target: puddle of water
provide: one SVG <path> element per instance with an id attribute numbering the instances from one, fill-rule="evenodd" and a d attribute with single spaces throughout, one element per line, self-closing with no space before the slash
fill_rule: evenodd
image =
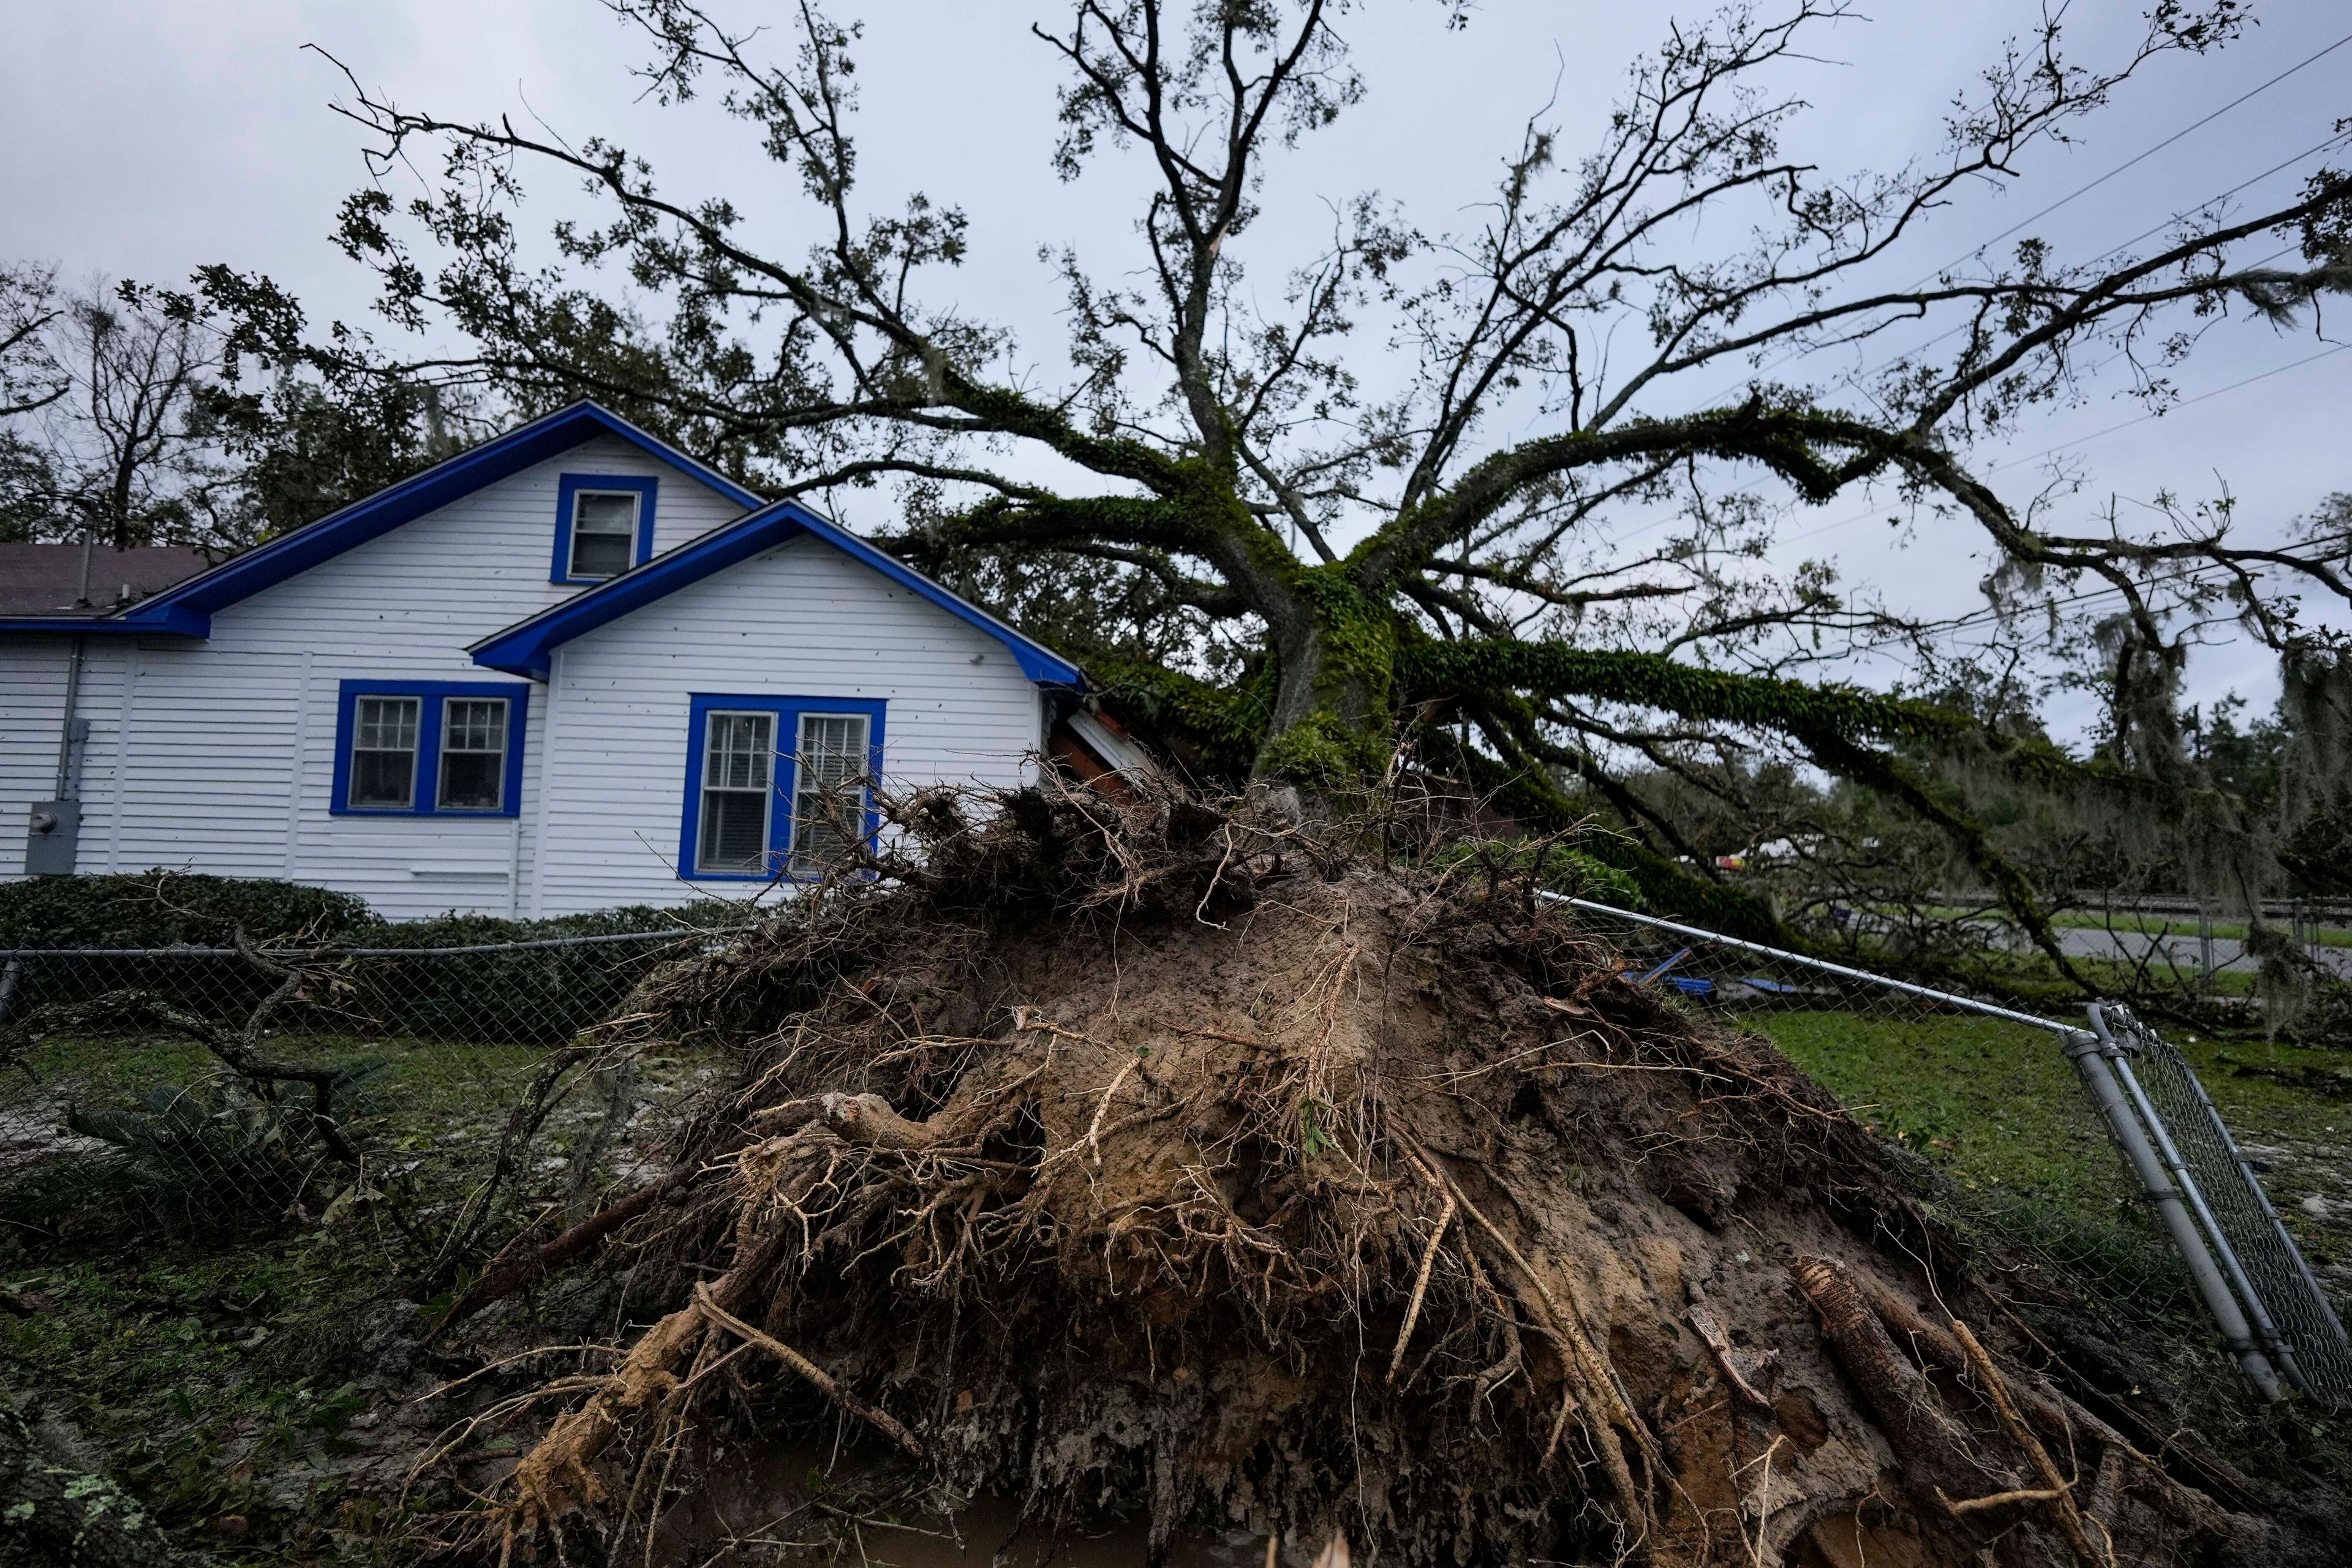
<path id="1" fill-rule="evenodd" d="M 742 1568 L 778 1562 L 841 1562 L 879 1568 L 1143 1568 L 1150 1562 L 1148 1521 L 1138 1519 L 1093 1533 L 1071 1531 L 1051 1534 L 1023 1525 L 1018 1498 L 979 1497 L 953 1519 L 899 1511 L 900 1525 L 853 1518 L 863 1471 L 846 1460 L 834 1466 L 827 1449 L 797 1446 L 721 1459 L 702 1489 L 675 1503 L 665 1517 L 654 1559 L 667 1568 Z M 1179 1537 L 1160 1559 L 1168 1568 L 1258 1568 L 1265 1563 L 1266 1537 L 1235 1531 L 1217 1535 Z"/>

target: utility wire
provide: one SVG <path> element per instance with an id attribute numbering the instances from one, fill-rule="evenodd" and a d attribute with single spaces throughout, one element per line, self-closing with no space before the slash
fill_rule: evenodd
<path id="1" fill-rule="evenodd" d="M 2066 205 L 2351 42 L 2352 34 L 2347 34 L 2171 135 L 1937 268 L 1932 269 L 1908 287 L 1916 289 L 1946 271 Z M 2211 205 L 2345 138 L 2341 132 L 2307 151 L 2202 203 L 2200 206 Z M 2176 216 L 2113 248 L 2089 265 L 2095 265 L 2179 220 Z M 1793 347 L 1755 374 L 1760 374 L 1811 351 Z M 1715 402 L 1738 388 L 1736 383 L 1716 395 Z"/>
<path id="2" fill-rule="evenodd" d="M 2124 173 L 2352 41 L 2350 32 L 2199 120 L 1967 252 L 1929 274 L 1931 278 L 1974 257 Z"/>
<path id="3" fill-rule="evenodd" d="M 1986 470 L 1987 474 L 1997 473 L 2164 416 L 2175 409 L 2189 406 L 2319 361 L 2352 347 L 2352 342 L 2338 343 L 2313 354 L 2171 405 L 2165 409 L 2150 411 L 2091 434 L 2057 444 L 2036 452 L 2007 460 Z"/>

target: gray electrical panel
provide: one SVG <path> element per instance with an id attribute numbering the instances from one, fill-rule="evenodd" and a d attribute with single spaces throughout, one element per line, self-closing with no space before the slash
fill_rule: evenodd
<path id="1" fill-rule="evenodd" d="M 68 800 L 36 803 L 32 805 L 24 869 L 29 875 L 72 874 L 76 868 L 79 817 L 79 802 Z"/>

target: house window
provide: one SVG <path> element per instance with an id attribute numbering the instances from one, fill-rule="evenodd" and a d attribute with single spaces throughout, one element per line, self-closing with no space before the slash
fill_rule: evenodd
<path id="1" fill-rule="evenodd" d="M 791 842 L 791 871 L 796 877 L 819 877 L 837 863 L 853 844 L 863 838 L 868 771 L 866 719 L 861 715 L 803 714 L 800 720 Z"/>
<path id="2" fill-rule="evenodd" d="M 815 879 L 835 868 L 856 844 L 870 840 L 877 826 L 870 789 L 879 771 L 886 703 L 874 700 L 697 694 L 691 697 L 685 814 L 680 837 L 679 874 L 691 879 Z"/>
<path id="3" fill-rule="evenodd" d="M 637 497 L 632 494 L 584 490 L 575 494 L 570 573 L 574 579 L 614 577 L 631 566 L 636 527 Z"/>
<path id="4" fill-rule="evenodd" d="M 503 799 L 507 751 L 507 700 L 502 698 L 445 698 L 437 808 L 444 811 L 496 811 Z"/>
<path id="5" fill-rule="evenodd" d="M 559 479 L 554 555 L 550 581 L 561 584 L 600 582 L 617 576 L 651 557 L 657 481 L 648 477 L 563 474 Z"/>
<path id="6" fill-rule="evenodd" d="M 772 795 L 774 716 L 771 713 L 711 711 L 707 716 L 697 869 L 707 874 L 760 874 L 764 870 Z"/>
<path id="7" fill-rule="evenodd" d="M 405 810 L 413 806 L 421 700 L 415 697 L 370 697 L 360 699 L 352 752 L 350 803 L 355 807 Z"/>
<path id="8" fill-rule="evenodd" d="M 520 778 L 514 762 L 522 752 L 528 689 L 518 683 L 350 680 L 341 683 L 331 810 L 337 815 L 423 816 L 449 815 L 515 816 L 520 813 Z"/>

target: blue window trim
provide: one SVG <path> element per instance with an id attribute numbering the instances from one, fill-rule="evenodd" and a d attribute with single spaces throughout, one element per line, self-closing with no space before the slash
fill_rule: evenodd
<path id="1" fill-rule="evenodd" d="M 331 810 L 336 816 L 397 818 L 425 816 L 475 819 L 519 816 L 530 686 L 523 682 L 457 682 L 392 679 L 346 679 L 340 684 Z M 502 698 L 509 701 L 507 747 L 501 805 L 493 810 L 439 809 L 435 804 L 438 787 L 441 736 L 445 700 L 451 698 Z M 357 700 L 362 696 L 404 696 L 420 699 L 416 785 L 410 806 L 401 808 L 353 806 L 349 802 L 351 763 Z"/>
<path id="2" fill-rule="evenodd" d="M 599 584 L 611 580 L 605 577 L 573 576 L 570 570 L 577 495 L 583 492 L 631 492 L 639 498 L 631 566 L 643 564 L 652 557 L 658 480 L 653 477 L 601 475 L 566 472 L 559 476 L 559 493 L 551 578 L 553 584 Z"/>
<path id="3" fill-rule="evenodd" d="M 798 695 L 692 693 L 690 704 L 677 874 L 681 879 L 700 882 L 762 882 L 810 880 L 789 875 L 793 801 L 796 770 L 793 756 L 801 718 L 805 715 L 862 715 L 868 721 L 868 775 L 878 780 L 882 772 L 887 704 L 885 700 Z M 696 869 L 703 764 L 709 714 L 713 711 L 768 712 L 776 716 L 777 755 L 772 773 L 767 853 L 770 869 L 762 873 L 710 873 Z M 869 844 L 879 831 L 879 814 L 869 793 L 865 828 Z"/>

